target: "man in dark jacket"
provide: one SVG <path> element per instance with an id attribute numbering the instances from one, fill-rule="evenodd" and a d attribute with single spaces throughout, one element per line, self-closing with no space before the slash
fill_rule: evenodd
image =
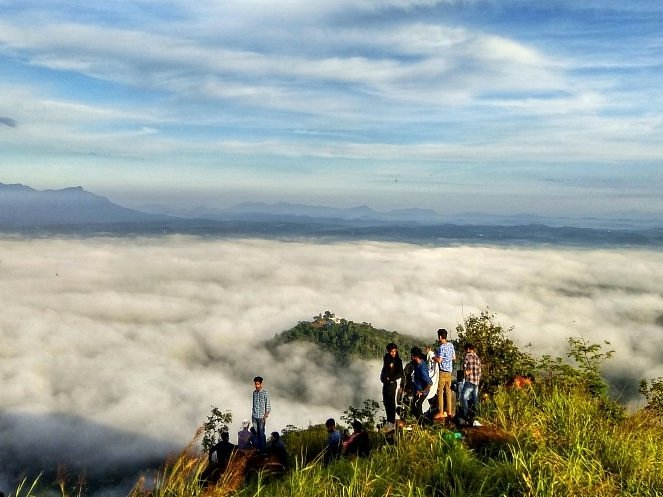
<path id="1" fill-rule="evenodd" d="M 206 486 L 217 482 L 225 471 L 236 449 L 235 445 L 229 442 L 229 433 L 225 431 L 221 433 L 221 440 L 213 446 L 211 448 L 208 455 L 208 465 L 201 474 L 200 479 L 202 486 Z"/>
<path id="2" fill-rule="evenodd" d="M 396 343 L 389 343 L 386 347 L 387 352 L 383 359 L 383 365 L 380 376 L 380 379 L 383 385 L 382 390 L 383 401 L 386 414 L 386 421 L 385 430 L 394 429 L 396 411 L 396 395 L 399 382 L 403 380 L 403 364 L 401 359 L 398 354 L 398 349 Z"/>
<path id="3" fill-rule="evenodd" d="M 285 470 L 288 466 L 288 453 L 285 444 L 281 438 L 279 432 L 272 432 L 269 440 L 266 447 L 266 451 L 268 454 L 272 454 L 276 456 L 279 463 Z"/>

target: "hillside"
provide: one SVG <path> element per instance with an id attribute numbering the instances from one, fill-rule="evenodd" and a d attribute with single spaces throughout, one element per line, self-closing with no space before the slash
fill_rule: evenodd
<path id="1" fill-rule="evenodd" d="M 301 429 L 290 426 L 281 433 L 290 454 L 286 472 L 247 472 L 245 467 L 232 466 L 216 485 L 202 492 L 197 483 L 206 461 L 205 455 L 185 449 L 178 460 L 163 467 L 156 489 L 144 489 L 139 483 L 131 497 L 227 496 L 280 497 L 385 496 L 430 497 L 578 496 L 597 497 L 630 496 L 663 497 L 663 378 L 642 382 L 640 390 L 648 402 L 643 410 L 629 415 L 615 400 L 608 398 L 605 380 L 600 375 L 601 365 L 612 357 L 612 351 L 603 351 L 601 345 L 570 337 L 567 360 L 547 356 L 535 357 L 518 350 L 508 338 L 510 328 L 503 328 L 488 311 L 468 318 L 456 328 L 460 340 L 476 343 L 493 377 L 511 374 L 505 366 L 517 361 L 528 367 L 534 382 L 521 388 L 502 382 L 488 395 L 484 390 L 477 417 L 479 425 L 468 426 L 453 419 L 442 422 L 414 419 L 405 412 L 400 426 L 391 434 L 369 429 L 371 451 L 367 457 L 346 456 L 324 465 L 319 455 L 324 450 L 327 433 L 321 424 Z M 276 336 L 274 340 L 307 340 L 344 357 L 376 354 L 386 338 L 405 343 L 410 337 L 339 319 L 329 311 Z M 382 413 L 381 405 L 368 399 L 362 408 L 350 406 L 339 420 L 344 428 L 355 418 L 370 428 Z"/>
<path id="2" fill-rule="evenodd" d="M 283 437 L 290 455 L 289 471 L 275 477 L 267 473 L 238 474 L 234 465 L 216 485 L 203 490 L 197 482 L 206 464 L 206 457 L 190 450 L 161 468 L 155 489 L 145 488 L 141 481 L 129 497 L 223 497 L 233 495 L 250 497 L 332 497 L 340 496 L 369 497 L 508 497 L 615 497 L 660 497 L 663 493 L 663 427 L 652 413 L 644 411 L 630 417 L 610 410 L 599 400 L 579 391 L 537 388 L 525 391 L 502 390 L 484 404 L 480 420 L 484 427 L 458 429 L 451 425 L 420 426 L 410 425 L 410 430 L 400 430 L 392 437 L 371 431 L 371 454 L 367 457 L 343 457 L 325 466 L 317 456 L 324 447 L 326 436 L 324 427 L 313 426 L 303 430 L 286 432 Z"/>
<path id="3" fill-rule="evenodd" d="M 480 426 L 461 424 L 450 418 L 445 423 L 422 419 L 419 423 L 405 412 L 397 430 L 386 434 L 373 428 L 383 411 L 379 403 L 367 400 L 362 408 L 350 406 L 338 420 L 342 429 L 358 418 L 369 429 L 370 454 L 364 457 L 343 457 L 324 465 L 320 456 L 328 436 L 322 424 L 299 428 L 289 425 L 280 432 L 289 454 L 286 466 L 271 473 L 266 470 L 266 455 L 249 449 L 240 453 L 217 484 L 206 488 L 201 487 L 201 477 L 209 458 L 196 447 L 202 434 L 217 436 L 225 423 L 232 422 L 232 412 L 217 410 L 223 425 L 215 423 L 202 424 L 197 438 L 176 457 L 169 458 L 155 475 L 147 475 L 138 481 L 127 497 L 225 497 L 231 495 L 261 497 L 305 497 L 366 496 L 440 497 L 569 496 L 606 497 L 616 496 L 663 497 L 663 377 L 642 382 L 640 389 L 648 404 L 640 411 L 630 414 L 607 394 L 605 381 L 600 375 L 601 366 L 612 357 L 612 352 L 578 338 L 569 338 L 567 359 L 530 356 L 515 348 L 508 338 L 509 328 L 503 328 L 489 312 L 469 317 L 456 328 L 460 341 L 469 340 L 478 345 L 482 359 L 496 377 L 512 373 L 502 366 L 520 361 L 529 367 L 534 382 L 520 389 L 502 382 L 489 394 L 482 388 L 482 398 L 477 415 Z M 317 344 L 343 361 L 355 357 L 381 357 L 385 341 L 396 341 L 405 350 L 415 338 L 338 318 L 328 311 L 275 336 L 274 343 L 305 341 Z M 18 497 L 52 495 L 49 481 L 22 482 L 9 496 Z M 60 497 L 82 497 L 90 490 L 85 483 L 66 481 L 66 475 L 58 481 Z M 247 467 L 248 458 L 259 465 Z"/>
<path id="4" fill-rule="evenodd" d="M 292 328 L 276 335 L 269 343 L 271 350 L 273 345 L 301 341 L 314 343 L 323 350 L 335 356 L 339 362 L 346 363 L 353 359 L 379 359 L 384 355 L 386 343 L 393 342 L 397 344 L 402 357 L 409 358 L 409 349 L 414 346 L 421 346 L 422 339 L 392 331 L 376 328 L 367 322 L 357 323 L 341 318 L 337 318 L 333 313 L 327 311 L 316 316 L 310 321 L 302 321 Z"/>
<path id="5" fill-rule="evenodd" d="M 6 184 L 0 183 L 0 227 L 24 227 L 101 224 L 114 223 L 128 223 L 148 222 L 167 218 L 165 216 L 149 214 L 122 207 L 111 202 L 107 198 L 90 193 L 79 187 L 73 187 L 56 190 L 37 190 L 21 184 Z"/>

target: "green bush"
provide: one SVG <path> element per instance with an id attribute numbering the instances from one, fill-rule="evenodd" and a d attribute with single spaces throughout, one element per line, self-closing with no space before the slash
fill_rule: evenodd
<path id="1" fill-rule="evenodd" d="M 500 385 L 504 385 L 516 376 L 530 376 L 534 369 L 534 361 L 530 355 L 520 350 L 512 340 L 507 335 L 512 332 L 513 328 L 505 328 L 497 322 L 495 314 L 483 310 L 478 316 L 472 314 L 465 318 L 463 323 L 456 327 L 458 337 L 455 343 L 457 359 L 462 366 L 465 345 L 469 343 L 473 344 L 482 364 L 481 392 L 492 394 Z"/>

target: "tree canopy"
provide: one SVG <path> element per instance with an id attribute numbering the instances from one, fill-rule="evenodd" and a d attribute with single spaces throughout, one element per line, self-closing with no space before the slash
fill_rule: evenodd
<path id="1" fill-rule="evenodd" d="M 407 357 L 411 347 L 420 345 L 423 340 L 419 338 L 373 327 L 371 323 L 364 322 L 358 323 L 341 318 L 337 318 L 332 312 L 328 311 L 313 317 L 311 321 L 301 321 L 292 328 L 275 335 L 272 341 L 272 345 L 302 341 L 310 342 L 316 344 L 322 349 L 334 355 L 339 362 L 346 363 L 353 359 L 374 359 L 384 356 L 386 343 L 393 342 L 397 344 L 402 356 Z"/>

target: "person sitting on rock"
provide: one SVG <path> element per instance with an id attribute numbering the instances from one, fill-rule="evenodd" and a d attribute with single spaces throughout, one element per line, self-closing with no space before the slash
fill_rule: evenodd
<path id="1" fill-rule="evenodd" d="M 238 449 L 248 449 L 252 448 L 253 444 L 252 443 L 252 439 L 254 436 L 249 429 L 250 421 L 246 419 L 242 421 L 242 430 L 238 432 Z"/>
<path id="2" fill-rule="evenodd" d="M 343 441 L 342 446 L 342 454 L 346 456 L 357 455 L 362 457 L 368 455 L 370 450 L 370 446 L 368 432 L 364 429 L 363 425 L 360 421 L 356 420 L 352 422 L 353 434 Z"/>
<path id="3" fill-rule="evenodd" d="M 211 465 L 213 463 L 214 455 L 216 455 L 216 466 L 223 472 L 226 468 L 233 454 L 236 449 L 235 445 L 229 442 L 229 433 L 225 431 L 221 433 L 221 440 L 211 448 L 208 459 Z"/>
<path id="4" fill-rule="evenodd" d="M 229 442 L 229 433 L 225 431 L 221 433 L 221 440 L 213 446 L 211 448 L 208 455 L 208 465 L 201 475 L 200 479 L 203 484 L 216 483 L 225 471 L 236 449 L 235 445 Z"/>
<path id="5" fill-rule="evenodd" d="M 267 453 L 275 455 L 278 459 L 280 464 L 286 469 L 288 465 L 288 454 L 286 446 L 278 432 L 272 432 L 270 438 L 267 443 L 266 449 Z"/>

